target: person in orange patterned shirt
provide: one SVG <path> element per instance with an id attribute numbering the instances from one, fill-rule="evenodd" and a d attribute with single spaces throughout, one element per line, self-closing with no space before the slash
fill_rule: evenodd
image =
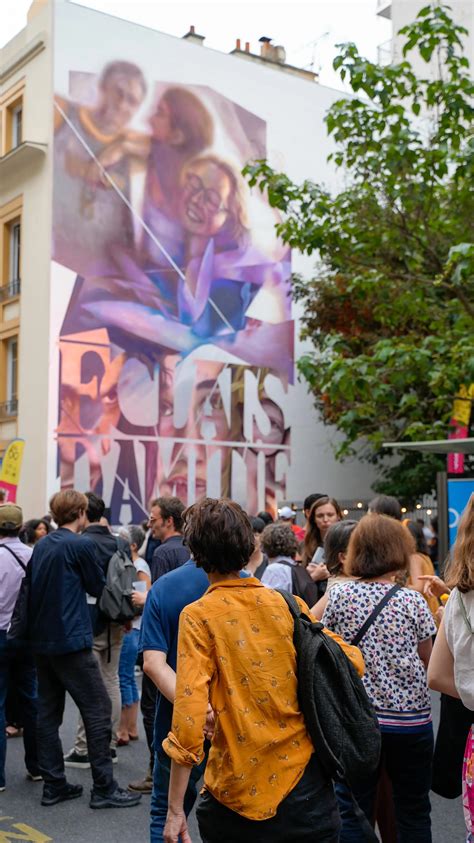
<path id="1" fill-rule="evenodd" d="M 192 767 L 202 761 L 204 736 L 212 731 L 212 720 L 215 716 L 214 732 L 197 817 L 203 843 L 239 843 L 244 839 L 275 843 L 314 841 L 316 832 L 318 843 L 338 843 L 339 821 L 332 783 L 325 779 L 304 723 L 297 696 L 296 654 L 293 642 L 293 621 L 282 596 L 253 577 L 242 579 L 237 576 L 253 552 L 254 538 L 250 521 L 239 505 L 231 501 L 205 498 L 185 511 L 184 535 L 195 562 L 207 572 L 211 585 L 203 597 L 186 607 L 180 616 L 176 693 L 171 730 L 162 747 L 172 760 L 168 813 L 164 836 L 165 843 L 190 843 L 182 802 Z M 365 667 L 359 650 L 327 631 L 340 645 L 361 675 Z M 300 606 L 309 614 L 307 606 L 299 599 Z"/>

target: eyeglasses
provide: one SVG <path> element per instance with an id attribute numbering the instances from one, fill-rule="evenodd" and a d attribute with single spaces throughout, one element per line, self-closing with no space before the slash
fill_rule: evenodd
<path id="1" fill-rule="evenodd" d="M 211 188 L 205 188 L 202 179 L 194 173 L 188 173 L 186 177 L 186 186 L 190 192 L 191 196 L 195 197 L 202 193 L 204 203 L 209 210 L 214 214 L 222 212 L 227 212 L 228 208 L 221 204 L 221 198 L 217 191 Z"/>

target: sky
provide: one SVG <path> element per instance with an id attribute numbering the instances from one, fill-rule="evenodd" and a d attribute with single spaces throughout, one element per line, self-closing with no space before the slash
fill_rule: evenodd
<path id="1" fill-rule="evenodd" d="M 220 0 L 213 2 L 170 0 L 82 0 L 79 4 L 139 23 L 179 37 L 184 35 L 193 24 L 197 33 L 205 36 L 205 46 L 226 52 L 233 50 L 237 38 L 241 38 L 242 48 L 247 40 L 253 53 L 259 53 L 260 46 L 257 40 L 262 36 L 271 37 L 275 44 L 282 44 L 286 50 L 288 63 L 319 72 L 321 83 L 333 87 L 342 87 L 332 68 L 332 61 L 336 53 L 335 43 L 355 41 L 363 54 L 372 59 L 377 59 L 377 46 L 391 38 L 391 22 L 376 15 L 377 0 L 313 0 L 306 2 L 279 0 Z M 0 47 L 10 40 L 26 23 L 26 14 L 32 0 L 0 0 Z M 54 0 L 58 3 L 68 0 Z"/>

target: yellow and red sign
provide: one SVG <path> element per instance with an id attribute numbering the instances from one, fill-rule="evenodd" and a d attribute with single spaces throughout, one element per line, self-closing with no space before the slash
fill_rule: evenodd
<path id="1" fill-rule="evenodd" d="M 7 447 L 3 460 L 0 467 L 0 489 L 6 490 L 6 498 L 8 502 L 16 502 L 17 489 L 19 482 L 24 449 L 25 443 L 23 439 L 16 439 L 11 441 Z"/>

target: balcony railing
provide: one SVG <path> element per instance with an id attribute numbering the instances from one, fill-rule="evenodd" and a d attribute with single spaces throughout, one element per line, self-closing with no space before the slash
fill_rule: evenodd
<path id="1" fill-rule="evenodd" d="M 0 420 L 7 420 L 13 417 L 17 416 L 18 410 L 18 401 L 16 398 L 12 398 L 12 399 L 0 404 Z"/>
<path id="2" fill-rule="evenodd" d="M 4 285 L 0 286 L 0 302 L 12 297 L 16 296 L 20 294 L 21 286 L 21 280 L 18 278 Z"/>

